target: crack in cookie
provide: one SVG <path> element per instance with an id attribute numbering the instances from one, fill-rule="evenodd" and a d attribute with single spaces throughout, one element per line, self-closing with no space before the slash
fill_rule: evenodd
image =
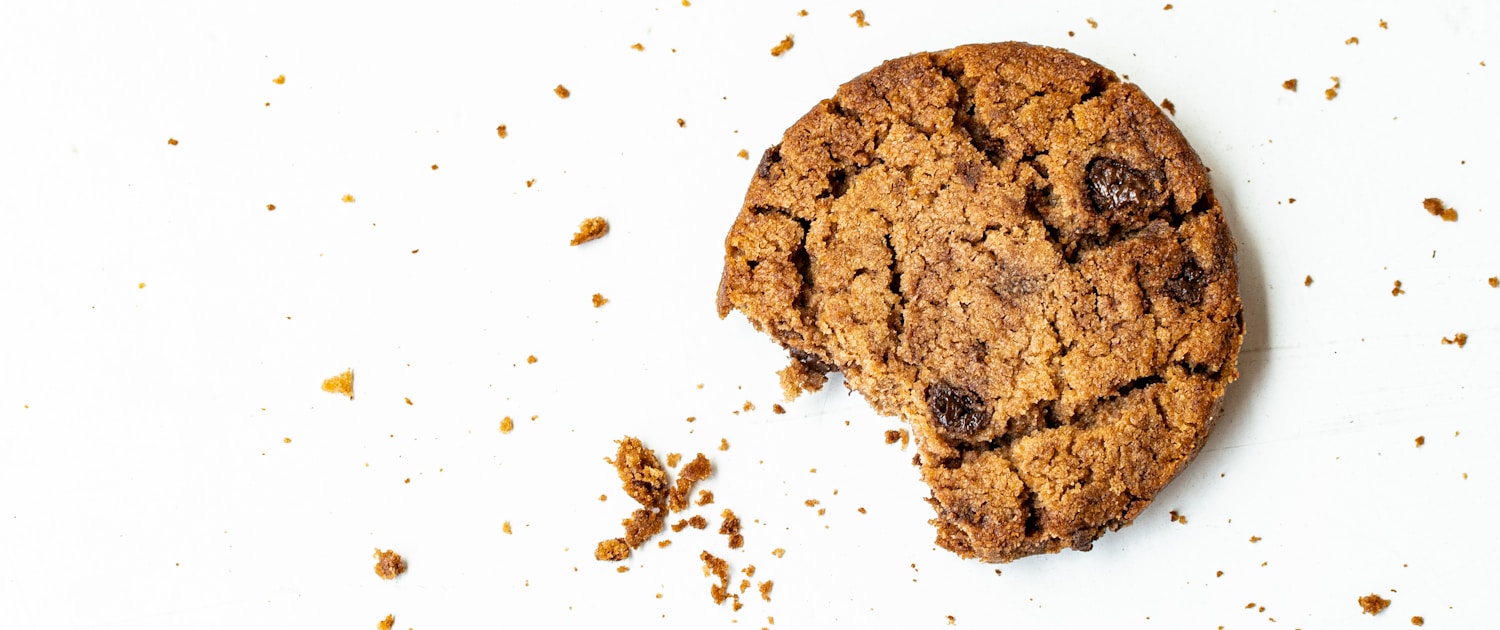
<path id="1" fill-rule="evenodd" d="M 835 96 L 816 105 L 763 154 L 728 238 L 717 306 L 722 318 L 734 309 L 790 352 L 793 361 L 780 375 L 788 397 L 820 388 L 835 369 L 880 412 L 909 422 L 919 450 L 914 460 L 930 489 L 938 544 L 963 556 L 1001 562 L 1067 548 L 1087 550 L 1102 533 L 1127 525 L 1196 454 L 1214 424 L 1225 386 L 1234 380 L 1242 330 L 1233 242 L 1203 165 L 1174 125 L 1143 92 L 1101 66 L 1065 51 L 1016 43 L 967 46 L 891 60 L 840 87 Z"/>

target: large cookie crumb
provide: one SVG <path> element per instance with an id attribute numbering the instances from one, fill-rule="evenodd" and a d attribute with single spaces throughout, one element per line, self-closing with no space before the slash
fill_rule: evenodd
<path id="1" fill-rule="evenodd" d="M 351 401 L 354 397 L 354 376 L 351 368 L 341 374 L 325 379 L 322 383 L 321 387 L 322 391 L 347 396 Z"/>
<path id="2" fill-rule="evenodd" d="M 400 555 L 391 550 L 381 550 L 376 547 L 373 556 L 377 561 L 374 567 L 374 571 L 381 579 L 392 580 L 407 571 L 407 564 Z"/>
<path id="3" fill-rule="evenodd" d="M 583 220 L 580 224 L 578 230 L 573 237 L 570 243 L 571 246 L 577 246 L 601 238 L 607 234 L 609 230 L 609 224 L 603 217 L 591 217 Z"/>
<path id="4" fill-rule="evenodd" d="M 1391 603 L 1391 601 L 1381 597 L 1378 594 L 1373 593 L 1358 598 L 1358 602 L 1362 610 L 1363 614 L 1377 615 L 1384 611 Z"/>

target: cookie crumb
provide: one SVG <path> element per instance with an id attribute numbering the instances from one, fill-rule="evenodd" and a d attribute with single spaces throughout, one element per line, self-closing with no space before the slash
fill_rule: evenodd
<path id="1" fill-rule="evenodd" d="M 1452 340 L 1446 337 L 1442 338 L 1441 343 L 1444 345 L 1457 345 L 1460 349 L 1464 347 L 1467 341 L 1468 337 L 1466 333 L 1460 332 L 1455 334 Z"/>
<path id="2" fill-rule="evenodd" d="M 747 400 L 742 407 L 743 411 L 747 412 L 754 411 L 756 408 L 752 402 Z"/>
<path id="3" fill-rule="evenodd" d="M 782 405 L 778 404 L 773 404 L 772 410 L 774 414 L 781 415 L 786 413 L 785 409 Z"/>
<path id="4" fill-rule="evenodd" d="M 609 302 L 608 298 L 603 297 L 601 293 L 595 293 L 592 297 L 592 303 L 594 308 L 599 308 L 603 306 Z"/>
<path id="5" fill-rule="evenodd" d="M 585 218 L 580 224 L 578 230 L 573 237 L 570 243 L 571 246 L 577 246 L 601 238 L 607 234 L 609 230 L 609 224 L 604 218 L 600 217 Z"/>
<path id="6" fill-rule="evenodd" d="M 1287 90 L 1294 92 L 1297 92 L 1298 80 L 1294 78 L 1286 80 L 1282 83 L 1282 87 Z"/>
<path id="7" fill-rule="evenodd" d="M 273 79 L 272 81 L 274 84 L 281 85 L 285 84 L 286 78 L 284 74 L 282 74 Z"/>
<path id="8" fill-rule="evenodd" d="M 1170 100 L 1164 98 L 1162 101 L 1160 106 L 1171 115 L 1175 116 L 1176 111 L 1175 106 Z"/>
<path id="9" fill-rule="evenodd" d="M 1097 29 L 1098 25 L 1097 21 L 1091 17 L 1086 19 L 1086 21 L 1089 25 L 1091 29 Z"/>
<path id="10" fill-rule="evenodd" d="M 529 364 L 534 364 L 538 362 L 537 356 L 533 355 L 529 355 L 525 361 Z"/>
<path id="11" fill-rule="evenodd" d="M 1441 217 L 1444 222 L 1456 222 L 1458 217 L 1456 210 L 1445 206 L 1439 198 L 1426 198 L 1423 202 L 1423 206 L 1430 215 Z"/>
<path id="12" fill-rule="evenodd" d="M 737 153 L 737 157 L 742 158 L 740 159 L 748 160 L 749 155 L 747 150 L 742 149 Z"/>
<path id="13" fill-rule="evenodd" d="M 180 143 L 174 138 L 169 137 L 167 144 L 170 146 L 176 146 Z"/>
<path id="14" fill-rule="evenodd" d="M 379 622 L 378 621 L 377 630 L 392 630 L 395 622 L 394 616 L 388 614 L 384 619 Z"/>
<path id="15" fill-rule="evenodd" d="M 273 204 L 267 204 L 266 207 L 267 211 L 275 211 L 277 207 Z"/>
<path id="16" fill-rule="evenodd" d="M 687 508 L 693 485 L 712 474 L 712 464 L 702 453 L 698 453 L 694 459 L 682 467 L 678 472 L 674 487 L 669 491 L 667 498 L 667 505 L 671 512 L 679 512 Z"/>
<path id="17" fill-rule="evenodd" d="M 1313 282 L 1313 278 L 1309 275 L 1307 275 L 1304 280 L 1304 286 L 1310 286 Z"/>
<path id="18" fill-rule="evenodd" d="M 772 550 L 771 554 L 776 557 L 780 558 L 784 557 L 785 551 L 783 548 L 777 548 Z"/>
<path id="19" fill-rule="evenodd" d="M 705 576 L 713 575 L 719 579 L 719 583 L 711 586 L 711 597 L 716 605 L 721 605 L 730 595 L 728 591 L 730 577 L 727 562 L 714 556 L 705 550 L 700 553 L 700 558 L 704 563 L 703 571 Z"/>
<path id="20" fill-rule="evenodd" d="M 1173 4 L 1169 3 L 1164 5 L 1163 10 L 1165 11 L 1169 11 L 1173 9 Z"/>
<path id="21" fill-rule="evenodd" d="M 809 13 L 804 9 L 799 11 L 797 15 L 800 17 L 806 17 Z"/>
<path id="22" fill-rule="evenodd" d="M 1413 616 L 1410 621 L 1412 625 L 1422 627 L 1425 623 L 1425 619 L 1421 616 Z"/>
<path id="23" fill-rule="evenodd" d="M 561 99 L 565 99 L 569 98 L 571 94 L 570 90 L 561 84 L 558 84 L 554 89 L 554 93 Z"/>
<path id="24" fill-rule="evenodd" d="M 708 524 L 706 519 L 701 515 L 695 515 L 687 520 L 687 525 L 695 529 L 701 530 L 706 529 Z"/>
<path id="25" fill-rule="evenodd" d="M 1172 522 L 1176 522 L 1186 526 L 1187 522 L 1187 518 L 1176 511 L 1174 510 L 1169 512 L 1170 519 Z"/>
<path id="26" fill-rule="evenodd" d="M 775 583 L 771 580 L 765 580 L 767 581 L 760 582 L 758 588 L 761 597 L 764 601 L 771 602 L 770 595 Z"/>
<path id="27" fill-rule="evenodd" d="M 536 181 L 535 177 L 531 179 L 528 179 L 525 183 L 525 184 L 527 188 L 532 188 Z"/>
<path id="28" fill-rule="evenodd" d="M 1252 535 L 1249 539 L 1249 542 L 1254 543 L 1258 543 L 1258 542 L 1263 539 L 1261 537 Z"/>
<path id="29" fill-rule="evenodd" d="M 509 535 L 513 534 L 511 523 L 507 520 L 502 523 L 502 533 Z"/>
<path id="30" fill-rule="evenodd" d="M 1388 30 L 1388 23 L 1384 19 L 1380 19 L 1378 24 L 1379 28 Z"/>
<path id="31" fill-rule="evenodd" d="M 1500 287 L 1500 276 L 1491 276 L 1487 281 L 1488 285 L 1492 288 Z"/>
<path id="32" fill-rule="evenodd" d="M 729 444 L 725 438 L 721 438 L 721 443 L 717 449 L 721 451 L 725 451 L 729 450 Z"/>
<path id="33" fill-rule="evenodd" d="M 857 9 L 848 16 L 856 20 L 857 27 L 862 28 L 869 26 L 869 24 L 866 20 L 864 12 L 862 9 Z"/>
<path id="34" fill-rule="evenodd" d="M 1357 598 L 1363 614 L 1378 615 L 1390 605 L 1391 600 L 1381 598 L 1378 594 L 1373 593 Z"/>
<path id="35" fill-rule="evenodd" d="M 1345 40 L 1345 45 L 1359 45 L 1359 37 L 1353 36 Z"/>
<path id="36" fill-rule="evenodd" d="M 901 432 L 893 429 L 885 431 L 884 438 L 885 436 L 885 445 L 894 444 L 901 440 Z"/>
<path id="37" fill-rule="evenodd" d="M 781 42 L 771 49 L 770 54 L 774 57 L 778 57 L 791 49 L 794 45 L 793 35 L 788 34 Z"/>
<path id="38" fill-rule="evenodd" d="M 720 514 L 724 519 L 718 532 L 729 537 L 729 541 L 728 545 L 730 549 L 740 549 L 743 545 L 744 539 L 741 533 L 741 521 L 733 511 L 727 508 Z"/>
<path id="39" fill-rule="evenodd" d="M 1224 573 L 1222 570 L 1218 570 L 1215 577 L 1222 577 Z"/>
<path id="40" fill-rule="evenodd" d="M 503 434 L 508 434 L 514 429 L 514 422 L 512 418 L 508 416 L 502 417 L 499 427 L 499 431 Z"/>
<path id="41" fill-rule="evenodd" d="M 354 397 L 354 376 L 351 368 L 341 374 L 325 379 L 321 386 L 322 391 L 335 394 L 346 395 L 351 401 Z"/>
<path id="42" fill-rule="evenodd" d="M 698 491 L 698 498 L 695 502 L 696 505 L 701 506 L 705 506 L 713 503 L 715 498 L 714 494 L 711 490 L 703 489 Z"/>
<path id="43" fill-rule="evenodd" d="M 676 122 L 680 129 L 681 128 L 685 128 L 685 120 L 682 118 L 678 118 L 677 117 Z"/>
<path id="44" fill-rule="evenodd" d="M 1422 447 L 1425 443 L 1425 436 L 1417 436 L 1414 441 L 1417 448 Z"/>
<path id="45" fill-rule="evenodd" d="M 1402 282 L 1399 280 L 1395 280 L 1391 292 L 1391 296 L 1398 296 L 1406 293 L 1402 287 Z"/>
<path id="46" fill-rule="evenodd" d="M 624 573 L 629 571 L 631 567 L 625 566 L 619 566 L 615 569 L 617 573 Z"/>
<path id="47" fill-rule="evenodd" d="M 377 561 L 374 567 L 374 571 L 381 579 L 392 580 L 407 571 L 407 564 L 399 554 L 389 549 L 383 551 L 376 547 L 373 556 Z"/>
<path id="48" fill-rule="evenodd" d="M 637 51 L 644 51 L 645 49 L 641 43 L 638 42 L 631 45 L 630 48 Z"/>
<path id="49" fill-rule="evenodd" d="M 951 615 L 946 616 L 947 621 L 947 625 L 956 625 L 956 620 L 955 616 Z"/>
<path id="50" fill-rule="evenodd" d="M 1325 98 L 1330 101 L 1337 97 L 1338 93 L 1337 90 L 1341 88 L 1341 83 L 1339 77 L 1335 76 L 1329 77 L 1333 82 L 1333 86 L 1325 90 Z"/>
<path id="51" fill-rule="evenodd" d="M 629 558 L 631 554 L 631 549 L 624 538 L 616 538 L 599 542 L 596 548 L 595 555 L 596 560 L 603 561 L 620 561 Z"/>

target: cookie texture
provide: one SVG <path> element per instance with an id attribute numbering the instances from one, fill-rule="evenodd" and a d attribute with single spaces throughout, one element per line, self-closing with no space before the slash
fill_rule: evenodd
<path id="1" fill-rule="evenodd" d="M 1087 551 L 1102 533 L 1129 524 L 1200 449 L 1215 422 L 1226 385 L 1234 380 L 1243 328 L 1233 241 L 1201 161 L 1171 122 L 1141 90 L 1096 63 L 1061 50 L 1018 43 L 967 46 L 892 60 L 840 87 L 833 98 L 820 102 L 763 154 L 728 238 L 717 304 L 721 318 L 736 310 L 790 352 L 791 363 L 780 375 L 788 396 L 820 388 L 835 370 L 880 413 L 903 417 L 916 438 L 921 476 L 930 487 L 938 545 L 964 556 L 997 562 L 1070 548 Z"/>

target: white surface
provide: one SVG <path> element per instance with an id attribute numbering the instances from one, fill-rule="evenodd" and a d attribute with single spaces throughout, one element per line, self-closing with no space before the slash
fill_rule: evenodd
<path id="1" fill-rule="evenodd" d="M 1420 614 L 1431 628 L 1475 628 L 1493 624 L 1500 390 L 1500 292 L 1484 282 L 1500 272 L 1495 191 L 1500 10 L 1491 2 L 1343 3 L 1109 2 L 1043 3 L 745 2 L 674 1 L 387 7 L 246 3 L 233 7 L 5 2 L 0 13 L 0 559 L 0 625 L 19 628 L 369 627 L 391 612 L 400 628 L 647 626 L 774 628 L 957 626 L 1235 628 L 1405 627 Z M 1009 38 L 1066 47 L 1109 66 L 1177 107 L 1176 121 L 1211 168 L 1238 240 L 1248 334 L 1225 416 L 1203 454 L 1132 527 L 1103 537 L 1093 550 L 984 566 L 933 548 L 924 491 L 906 453 L 881 441 L 896 420 L 877 417 L 838 383 L 773 415 L 781 353 L 737 316 L 719 322 L 712 309 L 723 239 L 762 149 L 836 85 L 892 56 Z M 727 506 L 745 518 L 746 548 L 731 553 L 713 531 L 662 535 L 675 544 L 639 550 L 623 575 L 591 553 L 631 509 L 604 457 L 622 434 L 638 435 L 659 452 L 708 453 L 716 464 L 710 522 Z M 770 604 L 747 592 L 741 612 L 712 605 L 697 556 L 705 548 L 776 583 Z M 392 583 L 371 574 L 373 546 L 403 552 L 412 570 Z M 582 217 L 608 217 L 610 236 L 578 249 L 565 244 Z M 355 401 L 319 392 L 320 380 L 351 367 L 357 374 Z M 1395 601 L 1380 618 L 1361 616 L 1355 598 L 1374 591 Z M 1426 215 L 1420 204 L 1438 195 L 1461 213 L 1456 225 Z M 778 59 L 767 51 L 789 32 L 797 45 Z M 1335 74 L 1343 83 L 1336 101 L 1322 98 Z M 852 9 L 864 8 L 871 27 L 855 28 Z M 1438 343 L 1464 330 L 1467 348 Z"/>

